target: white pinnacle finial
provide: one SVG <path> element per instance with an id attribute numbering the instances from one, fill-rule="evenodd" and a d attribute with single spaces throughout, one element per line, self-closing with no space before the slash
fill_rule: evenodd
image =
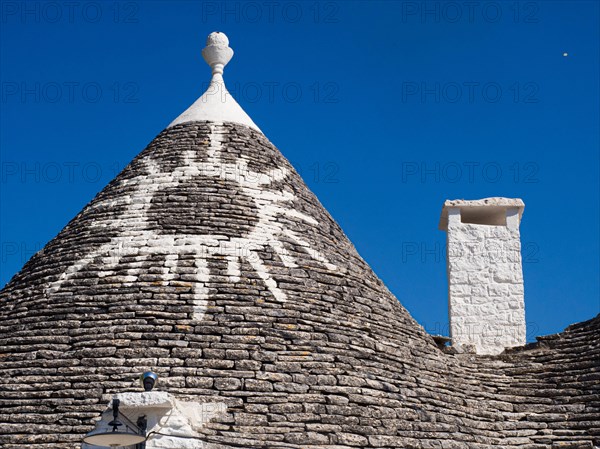
<path id="1" fill-rule="evenodd" d="M 212 70 L 212 75 L 222 75 L 224 67 L 231 59 L 234 53 L 232 49 L 229 46 L 229 40 L 225 34 L 220 32 L 212 32 L 207 39 L 206 46 L 202 51 L 202 55 L 205 60 Z"/>
<path id="2" fill-rule="evenodd" d="M 260 130 L 252 120 L 243 110 L 227 90 L 222 76 L 224 68 L 233 56 L 234 52 L 229 46 L 229 40 L 223 32 L 213 32 L 208 36 L 205 47 L 201 54 L 212 70 L 212 79 L 205 93 L 185 111 L 171 123 L 169 127 L 184 123 L 197 121 L 228 122 L 238 123 L 255 129 L 260 132 Z"/>

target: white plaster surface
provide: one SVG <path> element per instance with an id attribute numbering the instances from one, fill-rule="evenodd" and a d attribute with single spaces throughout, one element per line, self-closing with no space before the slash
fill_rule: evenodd
<path id="1" fill-rule="evenodd" d="M 260 132 L 259 128 L 241 107 L 227 90 L 222 75 L 224 67 L 233 56 L 233 50 L 228 46 L 229 41 L 225 34 L 214 32 L 207 38 L 207 45 L 202 52 L 203 57 L 211 67 L 213 75 L 209 86 L 205 93 L 199 98 L 185 111 L 172 122 L 168 127 L 187 122 L 198 121 L 233 122 L 245 125 Z"/>
<path id="2" fill-rule="evenodd" d="M 446 230 L 448 226 L 448 211 L 453 208 L 458 208 L 461 212 L 463 217 L 463 221 L 467 221 L 471 220 L 476 223 L 494 225 L 502 225 L 506 224 L 506 210 L 511 209 L 516 211 L 518 215 L 518 225 L 524 211 L 524 202 L 518 198 L 491 197 L 477 200 L 446 200 L 443 206 L 439 224 L 439 230 Z"/>
<path id="3" fill-rule="evenodd" d="M 524 289 L 521 256 L 520 234 L 518 226 L 518 212 L 513 203 L 507 203 L 503 210 L 508 216 L 507 225 L 485 225 L 460 222 L 462 207 L 451 206 L 447 208 L 447 229 L 450 330 L 453 346 L 460 347 L 473 346 L 478 354 L 499 354 L 506 348 L 526 344 L 526 333 L 524 303 Z"/>
<path id="4" fill-rule="evenodd" d="M 126 393 L 118 394 L 115 398 L 120 399 L 120 413 L 135 424 L 139 416 L 146 416 L 148 439 L 146 443 L 146 449 L 201 449 L 206 447 L 203 437 L 197 432 L 209 421 L 226 413 L 228 407 L 223 403 L 203 403 L 180 400 L 165 392 Z M 112 399 L 92 433 L 97 433 L 111 430 L 108 424 L 112 419 Z M 81 449 L 90 449 L 99 447 L 83 444 Z"/>
<path id="5" fill-rule="evenodd" d="M 143 392 L 139 393 L 135 392 L 130 392 L 118 394 L 114 397 L 120 400 L 119 408 L 122 412 L 129 409 L 148 408 L 164 408 L 168 409 L 173 407 L 173 398 L 166 392 L 150 391 L 152 392 Z M 109 408 L 112 408 L 112 400 L 109 404 Z"/>

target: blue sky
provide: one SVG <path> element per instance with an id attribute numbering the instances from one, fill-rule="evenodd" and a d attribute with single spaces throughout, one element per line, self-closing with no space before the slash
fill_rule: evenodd
<path id="1" fill-rule="evenodd" d="M 227 85 L 240 104 L 297 169 L 369 263 L 409 311 L 431 333 L 447 333 L 447 289 L 444 233 L 436 228 L 444 199 L 502 196 L 522 198 L 527 203 L 521 227 L 529 340 L 535 335 L 558 332 L 571 323 L 588 319 L 600 313 L 599 274 L 599 59 L 599 2 L 414 2 L 410 1 L 254 2 L 171 1 L 73 2 L 1 1 L 0 203 L 1 285 L 5 283 L 171 121 L 202 93 L 209 79 L 209 69 L 199 55 L 207 35 L 215 29 L 226 33 L 236 54 L 224 73 Z"/>

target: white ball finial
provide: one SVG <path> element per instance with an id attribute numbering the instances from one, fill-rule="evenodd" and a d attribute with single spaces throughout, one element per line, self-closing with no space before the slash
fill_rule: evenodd
<path id="1" fill-rule="evenodd" d="M 212 45 L 225 46 L 229 46 L 229 40 L 227 36 L 223 33 L 221 32 L 212 32 L 207 38 L 206 45 L 208 46 Z"/>
<path id="2" fill-rule="evenodd" d="M 207 37 L 206 47 L 202 50 L 202 54 L 206 62 L 211 67 L 213 76 L 216 75 L 222 75 L 224 67 L 231 59 L 233 56 L 233 51 L 229 46 L 229 40 L 225 34 L 220 32 L 213 32 Z"/>
<path id="3" fill-rule="evenodd" d="M 212 78 L 209 86 L 202 96 L 195 101 L 192 105 L 171 123 L 169 127 L 184 123 L 198 121 L 221 122 L 233 122 L 252 128 L 260 132 L 260 130 L 227 90 L 222 74 L 224 67 L 231 59 L 234 52 L 229 46 L 229 40 L 225 34 L 220 32 L 213 32 L 208 36 L 205 47 L 202 51 L 202 55 L 212 70 Z"/>

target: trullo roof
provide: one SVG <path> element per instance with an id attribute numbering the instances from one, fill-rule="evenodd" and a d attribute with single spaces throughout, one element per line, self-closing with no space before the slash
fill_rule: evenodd
<path id="1" fill-rule="evenodd" d="M 576 325 L 531 347 L 494 357 L 444 354 L 375 275 L 289 163 L 230 96 L 224 95 L 223 67 L 231 56 L 224 35 L 212 34 L 205 55 L 214 70 L 213 88 L 163 131 L 40 252 L 33 257 L 0 293 L 0 446 L 7 449 L 78 448 L 113 394 L 140 390 L 135 379 L 148 368 L 160 375 L 160 389 L 184 401 L 224 404 L 225 411 L 196 429 L 196 444 L 181 438 L 181 447 L 232 448 L 314 448 L 531 449 L 590 448 L 600 445 L 600 318 Z"/>

